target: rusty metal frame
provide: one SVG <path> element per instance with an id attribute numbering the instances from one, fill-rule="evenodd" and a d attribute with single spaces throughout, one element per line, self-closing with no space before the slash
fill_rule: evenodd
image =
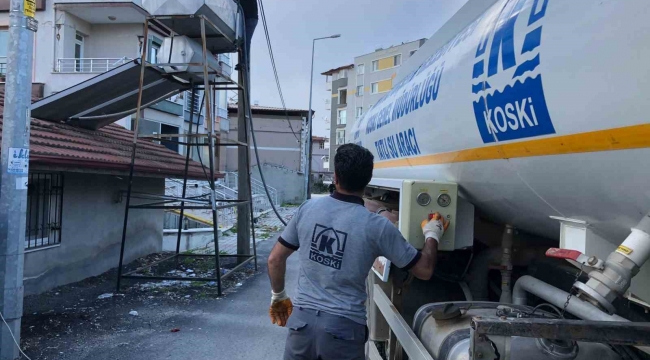
<path id="1" fill-rule="evenodd" d="M 207 60 L 207 45 L 206 24 L 220 32 L 218 28 L 202 15 L 197 17 L 173 16 L 163 18 L 190 18 L 200 22 L 203 62 L 190 64 L 177 64 L 203 67 L 203 84 L 196 84 L 191 80 L 191 88 L 193 92 L 199 89 L 205 89 L 205 112 L 208 128 L 208 134 L 192 134 L 191 125 L 189 134 L 159 134 L 159 136 L 138 136 L 138 127 L 143 107 L 142 100 L 145 68 L 151 65 L 146 62 L 148 48 L 143 41 L 141 56 L 141 68 L 136 115 L 133 127 L 133 140 L 131 150 L 131 160 L 123 226 L 118 268 L 117 289 L 119 293 L 122 279 L 143 280 L 216 281 L 218 289 L 218 296 L 222 295 L 222 281 L 253 261 L 256 272 L 257 269 L 256 243 L 254 239 L 254 221 L 253 206 L 247 206 L 250 210 L 250 218 L 253 237 L 253 255 L 245 254 L 221 255 L 219 249 L 217 215 L 216 210 L 252 204 L 252 193 L 244 194 L 248 198 L 228 201 L 226 205 L 216 206 L 214 154 L 218 146 L 238 146 L 248 147 L 248 143 L 237 141 L 222 144 L 215 133 L 213 113 L 214 91 L 226 85 L 236 85 L 241 97 L 247 91 L 246 84 L 238 84 L 218 70 L 210 67 Z M 123 265 L 129 215 L 130 209 L 173 209 L 180 209 L 176 251 L 175 254 L 143 267 L 124 273 Z M 182 197 L 177 197 L 144 193 L 133 191 L 133 181 L 138 138 L 166 142 L 174 142 L 188 146 L 184 171 Z M 184 213 L 186 209 L 212 209 L 215 254 L 180 254 L 180 245 Z M 191 277 L 134 275 L 140 271 L 155 266 L 163 262 L 174 260 L 178 266 L 178 259 L 183 257 L 214 258 L 215 264 L 215 277 Z M 191 146 L 208 146 L 209 154 L 209 180 L 211 192 L 197 197 L 186 197 L 186 193 Z M 238 265 L 222 276 L 220 262 L 222 257 L 239 259 Z M 150 16 L 145 19 L 143 39 L 147 39 L 152 26 L 165 26 L 155 20 L 163 17 Z M 131 198 L 153 200 L 153 202 L 131 205 Z M 226 82 L 209 81 L 209 74 L 216 74 Z M 162 139 L 163 135 L 168 138 L 187 137 L 186 143 L 178 140 Z M 238 42 L 240 62 L 243 58 L 244 47 Z M 202 137 L 207 137 L 208 144 L 191 141 Z M 190 113 L 190 125 L 194 124 L 192 119 L 194 112 Z M 156 64 L 157 67 L 171 64 Z M 246 162 L 250 169 L 250 158 Z M 248 169 L 241 169 L 238 171 L 248 171 Z M 210 199 L 200 199 L 206 196 Z"/>
<path id="2" fill-rule="evenodd" d="M 553 319 L 527 318 L 509 318 L 503 319 L 495 317 L 484 318 L 480 317 L 474 317 L 471 323 L 471 329 L 477 337 L 492 335 L 497 336 L 513 336 L 559 340 L 569 340 L 588 342 L 596 342 L 620 345 L 639 346 L 650 346 L 650 322 L 620 322 Z"/>

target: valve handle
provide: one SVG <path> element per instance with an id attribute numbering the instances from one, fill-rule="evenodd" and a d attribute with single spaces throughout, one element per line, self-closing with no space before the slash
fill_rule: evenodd
<path id="1" fill-rule="evenodd" d="M 549 248 L 546 252 L 546 257 L 565 259 L 570 259 L 572 260 L 579 261 L 578 259 L 582 256 L 584 256 L 580 251 L 567 249 L 553 248 Z"/>

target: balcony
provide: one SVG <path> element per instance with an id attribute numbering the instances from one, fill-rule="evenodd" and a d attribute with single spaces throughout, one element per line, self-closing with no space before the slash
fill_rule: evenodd
<path id="1" fill-rule="evenodd" d="M 3 77 L 6 75 L 7 65 L 7 57 L 3 57 L 0 57 L 0 76 Z"/>
<path id="2" fill-rule="evenodd" d="M 63 11 L 70 13 L 83 20 L 91 24 L 105 24 L 128 23 L 142 23 L 148 14 L 142 7 L 142 0 L 69 0 L 53 0 L 57 9 Z"/>
<path id="3" fill-rule="evenodd" d="M 124 57 L 122 58 L 58 58 L 57 63 L 56 72 L 61 73 L 102 73 L 111 70 L 133 60 L 125 57 Z"/>

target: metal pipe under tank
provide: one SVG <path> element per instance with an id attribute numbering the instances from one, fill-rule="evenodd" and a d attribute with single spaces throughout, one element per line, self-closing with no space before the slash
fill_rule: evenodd
<path id="1" fill-rule="evenodd" d="M 510 225 L 506 225 L 502 239 L 502 246 L 501 273 L 501 290 L 500 303 L 505 303 L 507 304 L 512 303 L 511 280 L 512 274 L 512 251 L 514 232 L 514 228 Z"/>
<path id="2" fill-rule="evenodd" d="M 516 305 L 526 305 L 527 299 L 527 293 L 531 293 L 560 308 L 564 308 L 568 295 L 568 293 L 531 276 L 525 275 L 518 279 L 513 289 L 513 303 Z M 603 321 L 630 321 L 617 315 L 609 315 L 590 303 L 582 300 L 574 296 L 572 296 L 565 310 L 584 320 Z"/>

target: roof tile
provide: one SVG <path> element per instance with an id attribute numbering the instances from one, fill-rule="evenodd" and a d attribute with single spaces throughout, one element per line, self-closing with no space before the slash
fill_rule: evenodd
<path id="1" fill-rule="evenodd" d="M 88 130 L 62 123 L 55 123 L 31 118 L 30 155 L 30 164 L 52 165 L 77 169 L 82 168 L 88 170 L 106 170 L 129 171 L 130 167 L 133 138 L 133 132 L 115 124 L 111 124 L 99 130 Z M 137 143 L 135 170 L 139 175 L 146 174 L 153 174 L 174 177 L 182 177 L 184 172 L 185 157 L 159 144 L 147 140 L 139 139 Z M 188 167 L 188 177 L 196 179 L 204 179 L 204 173 L 200 163 L 191 160 Z M 0 89 L 0 131 L 2 127 L 4 104 L 4 91 Z"/>

